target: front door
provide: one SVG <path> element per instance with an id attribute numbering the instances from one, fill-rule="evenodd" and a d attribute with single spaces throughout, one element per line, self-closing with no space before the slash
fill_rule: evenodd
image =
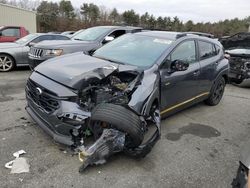
<path id="1" fill-rule="evenodd" d="M 200 64 L 198 60 L 197 55 L 196 42 L 193 40 L 188 40 L 179 44 L 167 58 L 162 67 L 164 67 L 160 70 L 161 78 L 161 111 L 165 113 L 172 110 L 173 108 L 177 107 L 195 97 L 199 94 L 200 88 L 199 90 L 200 84 L 199 78 L 200 72 Z M 171 69 L 171 63 L 175 60 L 181 60 L 189 63 L 188 69 L 184 71 L 180 71 L 172 72 Z"/>

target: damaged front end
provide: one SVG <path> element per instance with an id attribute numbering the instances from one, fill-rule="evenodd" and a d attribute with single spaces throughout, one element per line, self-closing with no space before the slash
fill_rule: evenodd
<path id="1" fill-rule="evenodd" d="M 160 137 L 160 116 L 158 98 L 158 75 L 154 74 L 148 80 L 144 78 L 145 71 L 140 71 L 128 68 L 118 68 L 118 66 L 107 66 L 84 74 L 78 77 L 76 83 L 73 77 L 71 81 L 79 88 L 71 93 L 70 89 L 44 76 L 38 72 L 33 72 L 26 86 L 26 93 L 28 104 L 27 111 L 36 122 L 58 142 L 68 145 L 75 151 L 79 153 L 79 158 L 83 163 L 80 169 L 80 173 L 89 165 L 98 164 L 102 163 L 110 156 L 115 153 L 122 151 L 131 156 L 136 157 L 145 157 L 151 150 Z M 95 142 L 91 144 L 87 143 L 86 138 L 91 136 L 94 137 Z M 65 96 L 57 96 L 61 91 Z M 50 92 L 56 89 L 55 93 Z M 46 87 L 42 86 L 46 82 Z M 150 136 L 145 136 L 148 132 Z"/>
<path id="2" fill-rule="evenodd" d="M 231 55 L 230 56 L 230 61 L 229 59 L 230 66 L 230 70 L 229 77 L 230 77 L 232 82 L 235 82 L 239 84 L 245 79 L 246 79 L 250 78 L 250 54 L 248 58 L 240 56 L 239 57 Z"/>
<path id="3" fill-rule="evenodd" d="M 225 49 L 225 54 L 230 55 L 227 57 L 231 57 L 229 58 L 230 70 L 229 77 L 231 81 L 237 84 L 239 84 L 244 80 L 250 78 L 250 34 L 248 33 L 238 33 L 232 36 L 220 39 L 220 41 Z"/>

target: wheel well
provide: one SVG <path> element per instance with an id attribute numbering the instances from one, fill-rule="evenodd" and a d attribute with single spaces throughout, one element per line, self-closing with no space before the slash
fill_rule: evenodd
<path id="1" fill-rule="evenodd" d="M 225 74 L 223 75 L 222 76 L 227 84 L 228 82 L 229 84 L 229 80 L 228 75 Z"/>
<path id="2" fill-rule="evenodd" d="M 16 66 L 16 61 L 14 57 L 11 55 L 7 53 L 0 53 L 1 56 L 1 54 L 10 56 L 13 60 L 13 61 Z"/>
<path id="3" fill-rule="evenodd" d="M 154 104 L 155 105 L 159 108 L 159 102 L 157 98 L 155 98 L 151 106 L 151 108 Z"/>

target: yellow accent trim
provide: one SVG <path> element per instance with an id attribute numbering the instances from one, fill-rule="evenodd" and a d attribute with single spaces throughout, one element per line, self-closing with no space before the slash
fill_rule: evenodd
<path id="1" fill-rule="evenodd" d="M 178 104 L 166 109 L 159 113 L 161 114 L 161 115 L 172 110 L 181 106 L 188 103 L 193 101 L 194 100 L 206 95 L 209 95 L 209 92 L 204 92 L 206 93 L 203 93 L 190 99 Z"/>

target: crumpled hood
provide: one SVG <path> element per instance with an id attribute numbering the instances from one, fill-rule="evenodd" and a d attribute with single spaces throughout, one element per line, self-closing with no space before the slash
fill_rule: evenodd
<path id="1" fill-rule="evenodd" d="M 229 37 L 225 38 L 223 38 L 219 40 L 223 46 L 226 50 L 230 49 L 243 48 L 250 48 L 250 32 L 248 33 L 239 33 Z"/>
<path id="2" fill-rule="evenodd" d="M 93 44 L 93 42 L 84 41 L 70 40 L 55 40 L 51 41 L 43 41 L 35 45 L 34 46 L 34 47 L 41 48 L 52 48 L 50 49 L 59 48 L 63 48 L 65 46 L 75 46 L 79 45 L 81 46 Z"/>
<path id="3" fill-rule="evenodd" d="M 0 49 L 13 48 L 21 47 L 19 46 L 21 45 L 13 42 L 7 42 L 5 43 L 0 43 Z"/>
<path id="4" fill-rule="evenodd" d="M 101 79 L 106 77 L 119 68 L 120 71 L 136 70 L 136 67 L 127 65 L 121 65 L 86 55 L 81 52 L 76 53 L 70 54 L 53 58 L 44 62 L 36 67 L 35 71 L 51 79 L 69 87 L 73 88 L 78 90 L 83 87 L 83 84 L 88 84 L 87 82 L 92 78 L 96 79 Z"/>

